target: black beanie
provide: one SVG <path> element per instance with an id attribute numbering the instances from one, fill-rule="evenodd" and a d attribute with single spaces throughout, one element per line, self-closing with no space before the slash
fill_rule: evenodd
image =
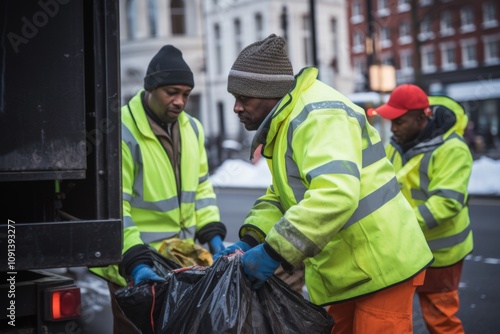
<path id="1" fill-rule="evenodd" d="M 149 91 L 161 86 L 170 85 L 186 85 L 192 88 L 194 87 L 194 83 L 193 74 L 182 56 L 182 52 L 178 49 L 171 45 L 165 45 L 160 50 L 152 59 L 148 67 L 146 75 L 144 79 L 144 88 Z"/>

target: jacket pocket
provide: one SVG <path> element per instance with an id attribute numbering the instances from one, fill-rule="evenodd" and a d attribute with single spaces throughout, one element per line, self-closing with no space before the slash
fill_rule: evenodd
<path id="1" fill-rule="evenodd" d="M 358 263 L 354 252 L 350 245 L 341 238 L 337 238 L 329 243 L 323 252 L 322 252 L 315 257 L 310 259 L 311 264 L 311 268 L 314 273 L 313 275 L 319 277 L 328 295 L 333 296 L 346 291 L 369 281 L 372 279 L 371 277 Z"/>

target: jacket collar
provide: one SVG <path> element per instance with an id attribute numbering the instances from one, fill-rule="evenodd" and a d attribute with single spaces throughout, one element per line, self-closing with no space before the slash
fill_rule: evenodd
<path id="1" fill-rule="evenodd" d="M 291 89 L 276 105 L 268 114 L 257 130 L 252 141 L 250 156 L 250 159 L 253 160 L 253 154 L 259 145 L 263 143 L 264 147 L 263 150 L 264 156 L 271 156 L 270 152 L 264 152 L 266 144 L 273 142 L 283 122 L 287 119 L 294 108 L 302 92 L 307 89 L 316 81 L 318 74 L 318 69 L 314 67 L 305 67 L 295 77 L 295 81 L 294 85 Z"/>

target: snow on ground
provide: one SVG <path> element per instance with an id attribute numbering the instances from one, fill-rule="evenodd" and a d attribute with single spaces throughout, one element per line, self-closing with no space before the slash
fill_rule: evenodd
<path id="1" fill-rule="evenodd" d="M 495 160 L 485 156 L 483 156 L 478 159 L 474 161 L 471 177 L 469 184 L 469 193 L 473 195 L 500 195 L 500 160 Z"/>
<path id="2" fill-rule="evenodd" d="M 255 164 L 239 159 L 229 159 L 224 162 L 215 172 L 210 178 L 214 186 L 219 187 L 254 188 L 266 188 L 271 182 L 271 177 L 265 159 L 259 159 Z M 500 195 L 500 160 L 495 160 L 485 156 L 474 161 L 471 177 L 469 184 L 469 193 L 472 195 Z"/>
<path id="3" fill-rule="evenodd" d="M 229 159 L 224 161 L 210 178 L 212 184 L 216 187 L 231 187 L 254 188 L 265 188 L 271 184 L 272 179 L 265 159 L 259 159 L 255 164 L 239 159 Z"/>

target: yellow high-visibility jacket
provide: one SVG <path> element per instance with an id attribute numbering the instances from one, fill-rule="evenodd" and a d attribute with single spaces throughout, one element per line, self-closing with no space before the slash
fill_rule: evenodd
<path id="1" fill-rule="evenodd" d="M 386 148 L 387 155 L 397 171 L 397 177 L 403 193 L 414 209 L 417 219 L 435 258 L 432 267 L 444 267 L 457 263 L 473 250 L 473 236 L 470 224 L 469 212 L 467 203 L 468 197 L 468 187 L 473 161 L 470 151 L 462 136 L 469 119 L 460 104 L 450 98 L 442 96 L 428 96 L 434 115 L 434 119 L 439 119 L 446 131 L 442 134 L 424 141 L 416 145 L 403 153 L 399 145 L 392 140 Z"/>
<path id="2" fill-rule="evenodd" d="M 266 242 L 290 264 L 296 265 L 304 261 L 306 268 L 306 283 L 311 300 L 320 306 L 347 300 L 378 291 L 410 279 L 422 271 L 432 262 L 433 258 L 411 208 L 399 189 L 393 168 L 385 155 L 384 148 L 378 133 L 367 121 L 363 110 L 332 88 L 317 80 L 317 68 L 304 68 L 296 77 L 296 84 L 268 116 L 255 135 L 254 147 L 263 142 L 262 155 L 266 158 L 274 181 L 265 194 L 253 206 L 240 230 L 240 237 L 250 233 Z"/>
<path id="3" fill-rule="evenodd" d="M 201 123 L 183 111 L 178 117 L 181 145 L 180 179 L 181 193 L 177 192 L 177 182 L 172 164 L 164 148 L 150 127 L 141 99 L 142 90 L 121 109 L 122 123 L 122 177 L 123 199 L 124 241 L 122 255 L 136 245 L 148 244 L 158 249 L 162 240 L 175 237 L 194 243 L 195 237 L 203 239 L 196 233 L 211 224 L 221 224 L 219 210 L 216 204 L 216 196 L 209 178 L 207 157 L 204 144 L 204 132 Z M 125 280 L 119 273 L 117 265 L 104 268 L 91 269 L 96 273 L 120 285 L 125 285 Z M 203 243 L 209 240 L 199 240 Z"/>

